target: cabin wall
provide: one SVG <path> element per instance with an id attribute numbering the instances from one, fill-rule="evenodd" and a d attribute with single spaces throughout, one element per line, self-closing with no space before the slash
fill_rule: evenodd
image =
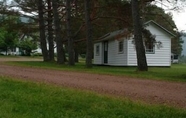
<path id="1" fill-rule="evenodd" d="M 108 47 L 108 64 L 106 65 L 119 66 L 126 66 L 127 64 L 127 40 L 128 39 L 122 38 L 118 40 L 109 40 Z M 119 41 L 120 41 L 123 40 L 123 52 L 119 52 Z"/>
<path id="2" fill-rule="evenodd" d="M 103 64 L 103 46 L 102 42 L 97 42 L 99 43 L 95 43 L 94 46 L 94 57 L 93 64 L 99 64 L 97 65 L 102 64 Z M 99 54 L 96 54 L 96 47 L 99 46 Z"/>
<path id="3" fill-rule="evenodd" d="M 155 35 L 156 37 L 156 41 L 160 41 L 162 43 L 162 47 L 158 48 L 157 44 L 156 46 L 155 44 L 155 53 L 153 54 L 146 54 L 147 62 L 148 66 L 170 66 L 171 64 L 171 41 L 169 35 L 165 32 L 156 26 L 154 25 L 150 25 L 147 27 L 151 32 L 151 33 Z M 136 54 L 135 46 L 132 42 L 132 39 L 128 41 L 128 65 L 131 66 L 135 66 L 137 65 L 137 61 Z"/>

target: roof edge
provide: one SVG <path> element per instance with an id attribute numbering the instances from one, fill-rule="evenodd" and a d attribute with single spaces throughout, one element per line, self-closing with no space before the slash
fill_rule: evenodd
<path id="1" fill-rule="evenodd" d="M 157 23 L 153 20 L 150 20 L 145 23 L 143 24 L 147 24 L 152 23 L 159 27 L 165 31 L 169 34 L 175 37 L 176 37 L 176 35 L 169 31 L 165 28 L 159 24 Z"/>

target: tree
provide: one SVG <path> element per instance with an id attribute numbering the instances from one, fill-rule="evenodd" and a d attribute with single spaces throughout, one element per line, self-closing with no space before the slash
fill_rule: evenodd
<path id="1" fill-rule="evenodd" d="M 33 0 L 13 0 L 17 3 L 13 3 L 13 1 L 11 6 L 13 6 L 20 9 L 17 12 L 9 10 L 9 12 L 15 13 L 13 14 L 16 15 L 20 15 L 20 14 L 25 17 L 34 20 L 34 22 L 32 22 L 32 24 L 27 24 L 27 27 L 29 27 L 29 29 L 33 29 L 33 25 L 35 29 L 37 28 L 37 30 L 34 30 L 35 32 L 39 32 L 38 31 L 38 28 L 36 24 L 39 20 L 40 40 L 39 39 L 43 55 L 44 62 L 45 61 L 54 61 L 54 48 L 53 31 L 53 27 L 51 3 L 51 0 L 39 0 L 41 1 Z M 40 6 L 38 6 L 38 2 L 40 2 Z M 22 13 L 19 12 L 22 11 Z M 42 31 L 41 29 L 42 27 Z"/>
<path id="2" fill-rule="evenodd" d="M 63 42 L 61 32 L 61 24 L 58 11 L 58 5 L 57 0 L 52 0 L 53 13 L 54 17 L 55 31 L 55 36 L 57 47 L 57 63 L 60 64 L 64 64 L 65 62 L 65 55 L 63 46 Z"/>
<path id="3" fill-rule="evenodd" d="M 46 45 L 46 41 L 45 30 L 45 26 L 44 13 L 43 9 L 44 9 L 43 1 L 42 0 L 38 0 L 37 2 L 39 15 L 39 27 L 40 37 L 40 41 L 43 57 L 44 61 L 48 61 L 49 60 L 48 57 L 48 53 Z"/>
<path id="4" fill-rule="evenodd" d="M 67 31 L 68 45 L 68 53 L 69 57 L 68 64 L 71 65 L 75 65 L 74 54 L 74 50 L 73 41 L 71 29 L 71 14 L 72 16 L 71 11 L 71 0 L 66 0 L 66 23 Z"/>
<path id="5" fill-rule="evenodd" d="M 49 52 L 49 61 L 54 61 L 54 44 L 53 29 L 53 14 L 51 0 L 47 0 L 47 8 L 48 12 L 47 10 L 48 16 L 47 20 L 48 24 L 47 23 L 48 31 L 48 37 L 46 38 L 48 38 Z"/>
<path id="6" fill-rule="evenodd" d="M 92 66 L 92 62 L 93 48 L 92 33 L 91 19 L 90 16 L 90 5 L 91 7 L 90 2 L 92 0 L 86 0 L 84 1 L 85 5 L 85 15 L 86 29 L 86 45 L 87 43 L 86 52 L 86 66 L 87 68 L 91 68 Z"/>
<path id="7" fill-rule="evenodd" d="M 87 43 L 88 39 L 87 37 L 91 37 L 92 40 L 94 40 L 106 33 L 116 30 L 125 28 L 129 28 L 130 31 L 132 31 L 132 13 L 131 6 L 129 1 L 119 0 L 95 0 L 91 1 L 91 11 L 89 7 L 89 16 L 91 23 L 90 22 L 91 27 L 89 29 L 85 21 L 86 8 L 85 0 L 69 0 L 66 2 L 66 0 L 55 0 L 55 2 L 50 0 L 44 0 L 40 1 L 42 4 L 42 11 L 38 15 L 38 0 L 13 0 L 19 3 L 15 6 L 20 8 L 20 11 L 24 11 L 24 13 L 31 14 L 33 15 L 27 16 L 35 20 L 36 22 L 39 21 L 41 25 L 40 32 L 42 28 L 41 39 L 43 39 L 40 46 L 45 50 L 46 54 L 44 57 L 48 56 L 47 60 L 50 60 L 50 56 L 52 59 L 53 47 L 53 41 L 56 41 L 57 47 L 57 52 L 58 52 L 57 56 L 58 63 L 64 63 L 65 54 L 63 49 L 65 45 L 69 44 L 67 50 L 69 54 L 69 63 L 74 63 L 74 42 L 84 41 L 81 43 L 76 43 L 75 51 L 77 51 L 85 53 L 86 42 L 87 44 L 87 48 L 90 48 L 89 44 Z M 3 13 L 7 12 L 9 14 L 20 15 L 21 13 L 19 11 L 15 12 L 9 10 L 12 9 L 8 7 L 6 11 L 4 6 L 0 8 L 0 12 Z M 140 0 L 140 7 L 147 7 L 146 3 L 154 0 Z M 141 15 L 147 14 L 141 11 L 155 11 L 153 10 L 143 10 L 145 9 L 141 10 L 140 9 Z M 93 32 L 88 35 L 84 33 L 87 31 Z M 69 1 L 69 7 L 66 8 L 66 3 Z M 48 42 L 49 46 L 49 49 L 45 48 Z M 40 15 L 44 18 L 40 20 Z M 27 27 L 31 27 L 31 25 L 27 25 Z M 165 23 L 164 24 L 165 26 L 169 26 Z M 27 14 L 21 14 L 25 16 Z M 83 47 L 85 49 L 79 49 Z M 26 29 L 22 32 L 27 31 Z M 86 53 L 89 54 L 88 50 Z M 51 4 L 51 2 L 54 3 L 55 4 Z M 160 17 L 156 19 L 161 19 Z M 55 30 L 55 32 L 52 31 Z M 84 44 L 84 46 L 81 45 Z"/>
<path id="8" fill-rule="evenodd" d="M 138 64 L 137 69 L 139 71 L 148 71 L 148 68 L 146 58 L 145 51 L 143 43 L 142 34 L 142 25 L 140 19 L 139 11 L 138 0 L 133 0 L 131 1 L 132 13 L 133 23 L 134 33 L 135 45 L 136 49 L 137 61 L 137 66 Z"/>
<path id="9" fill-rule="evenodd" d="M 16 41 L 18 40 L 18 36 L 19 32 L 18 32 L 16 27 L 17 25 L 17 19 L 18 21 L 17 17 L 9 16 L 7 16 L 2 19 L 4 20 L 1 20 L 0 27 L 0 50 L 5 51 L 7 55 L 8 50 L 13 50 L 16 46 Z"/>

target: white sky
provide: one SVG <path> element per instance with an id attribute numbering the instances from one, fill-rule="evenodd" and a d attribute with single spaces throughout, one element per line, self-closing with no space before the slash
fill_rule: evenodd
<path id="1" fill-rule="evenodd" d="M 173 16 L 173 19 L 178 29 L 178 31 L 182 31 L 186 32 L 186 0 L 185 2 L 181 2 L 184 0 L 177 0 L 177 2 L 174 0 L 168 0 L 171 2 L 169 2 L 166 0 L 162 0 L 162 2 L 159 0 L 154 0 L 156 1 L 151 4 L 155 4 L 160 7 L 164 9 L 165 9 L 166 14 L 167 12 L 171 12 Z M 172 9 L 175 5 L 180 9 L 176 10 L 169 10 L 167 9 Z"/>
<path id="2" fill-rule="evenodd" d="M 175 12 L 173 12 L 173 20 L 174 20 L 177 27 L 179 31 L 183 31 L 182 30 L 186 32 L 186 7 L 185 10 L 180 12 L 181 13 Z"/>

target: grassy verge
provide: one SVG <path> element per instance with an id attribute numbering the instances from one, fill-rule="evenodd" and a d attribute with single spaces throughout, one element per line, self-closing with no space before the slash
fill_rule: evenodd
<path id="1" fill-rule="evenodd" d="M 35 83 L 19 81 L 12 80 L 8 78 L 0 76 L 0 117 L 3 118 L 186 118 L 186 110 L 182 109 L 178 109 L 165 106 L 142 104 L 144 103 L 133 102 L 125 99 L 108 97 L 109 96 L 104 96 L 94 93 L 84 91 L 80 91 L 72 89 L 58 87 L 50 85 Z"/>
<path id="2" fill-rule="evenodd" d="M 85 68 L 84 63 L 81 62 L 81 63 L 76 64 L 76 66 L 71 67 L 67 65 L 57 65 L 56 63 L 38 62 L 34 62 L 31 61 L 27 62 L 9 62 L 7 63 L 12 64 L 22 66 L 36 67 L 43 68 L 53 69 L 67 71 L 74 71 L 85 72 L 101 74 L 107 74 L 112 75 L 125 76 L 138 78 L 153 79 L 162 80 L 175 81 L 186 82 L 186 65 L 182 64 L 175 64 L 170 67 L 172 68 L 160 67 L 149 67 L 149 71 L 147 72 L 136 72 L 136 67 L 119 67 L 101 66 L 95 66 L 91 69 L 89 69 Z"/>

